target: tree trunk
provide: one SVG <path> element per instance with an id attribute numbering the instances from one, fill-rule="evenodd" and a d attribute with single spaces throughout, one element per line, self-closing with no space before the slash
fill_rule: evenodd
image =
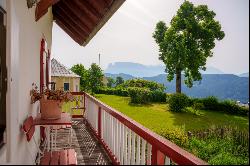
<path id="1" fill-rule="evenodd" d="M 181 93 L 181 72 L 179 69 L 176 73 L 176 93 Z"/>

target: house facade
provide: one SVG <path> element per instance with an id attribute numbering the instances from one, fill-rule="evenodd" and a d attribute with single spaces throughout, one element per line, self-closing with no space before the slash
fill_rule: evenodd
<path id="1" fill-rule="evenodd" d="M 30 91 L 34 82 L 42 91 L 52 81 L 49 73 L 51 45 L 52 43 L 52 31 L 53 21 L 57 23 L 71 38 L 79 44 L 85 46 L 120 6 L 125 1 L 121 0 L 108 0 L 104 3 L 96 1 L 78 1 L 40 0 L 36 1 L 24 0 L 0 0 L 0 21 L 1 67 L 0 82 L 1 80 L 1 91 L 0 132 L 0 164 L 34 164 L 35 158 L 37 153 L 37 149 L 34 142 L 27 142 L 26 138 L 21 128 L 24 121 L 29 115 L 36 116 L 40 111 L 39 102 L 30 105 Z M 40 140 L 40 133 L 36 132 L 35 139 Z M 72 17 L 76 18 L 74 20 L 70 19 Z"/>
<path id="2" fill-rule="evenodd" d="M 6 37 L 4 41 L 2 40 L 6 46 L 4 51 L 6 54 L 0 56 L 5 56 L 6 64 L 0 64 L 6 66 L 8 75 L 0 80 L 6 80 L 7 87 L 6 94 L 1 94 L 1 98 L 6 97 L 6 104 L 5 111 L 1 110 L 6 114 L 3 126 L 5 126 L 5 130 L 1 134 L 3 137 L 2 144 L 0 150 L 0 164 L 33 164 L 37 150 L 33 141 L 28 144 L 20 127 L 24 120 L 30 115 L 35 116 L 39 111 L 39 103 L 30 104 L 30 99 L 29 92 L 32 87 L 32 83 L 36 83 L 40 87 L 40 61 L 41 41 L 43 38 L 46 43 L 47 50 L 51 50 L 53 17 L 51 8 L 49 8 L 47 13 L 38 21 L 36 22 L 34 18 L 35 14 L 35 7 L 28 9 L 26 0 L 1 0 L 0 2 L 1 12 L 3 16 L 3 21 L 5 29 L 5 33 Z M 39 133 L 36 133 L 36 139 L 39 139 Z M 2 41 L 0 45 L 3 45 Z M 1 38 L 3 37 L 1 33 Z"/>
<path id="3" fill-rule="evenodd" d="M 59 63 L 56 59 L 53 58 L 51 61 L 51 89 L 57 90 L 61 90 L 75 92 L 79 92 L 80 90 L 80 76 L 76 74 L 70 70 L 66 68 L 63 64 Z"/>

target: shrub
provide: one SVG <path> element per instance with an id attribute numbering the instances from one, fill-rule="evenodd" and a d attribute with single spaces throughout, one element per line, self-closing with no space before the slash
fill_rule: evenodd
<path id="1" fill-rule="evenodd" d="M 209 110 L 214 110 L 214 111 L 218 110 L 219 104 L 219 102 L 217 98 L 213 96 L 211 96 L 201 99 L 202 104 L 203 102 L 204 108 L 204 109 Z"/>
<path id="2" fill-rule="evenodd" d="M 224 101 L 219 104 L 219 109 L 218 107 L 219 111 L 220 111 L 236 115 L 248 115 L 249 109 L 242 107 L 238 105 L 237 104 L 236 102 L 228 100 L 226 100 Z"/>
<path id="3" fill-rule="evenodd" d="M 183 127 L 173 127 L 175 128 L 168 129 L 164 128 L 157 132 L 160 135 L 164 137 L 170 141 L 178 145 L 179 146 L 183 147 L 187 147 L 188 145 L 188 137 Z"/>
<path id="4" fill-rule="evenodd" d="M 193 109 L 196 110 L 200 110 L 204 109 L 204 107 L 203 103 L 199 102 L 195 102 L 193 105 Z"/>
<path id="5" fill-rule="evenodd" d="M 152 91 L 158 90 L 163 92 L 165 89 L 164 85 L 162 84 L 156 83 L 158 82 L 151 81 L 140 79 L 131 79 L 133 80 L 128 80 L 124 83 L 118 86 L 126 88 L 131 87 L 146 88 L 147 88 Z"/>
<path id="6" fill-rule="evenodd" d="M 111 88 L 103 87 L 105 88 L 100 88 L 97 92 L 97 93 L 102 94 L 112 95 L 125 96 L 125 97 L 129 96 L 128 91 L 127 89 L 123 88 Z"/>
<path id="7" fill-rule="evenodd" d="M 166 102 L 166 93 L 158 90 L 154 90 L 156 91 L 151 91 L 151 96 L 150 101 L 153 102 Z"/>
<path id="8" fill-rule="evenodd" d="M 235 101 L 227 100 L 221 101 L 220 103 L 216 97 L 212 96 L 201 99 L 197 99 L 197 98 L 190 99 L 189 105 L 193 105 L 192 106 L 195 110 L 195 107 L 201 103 L 203 104 L 203 108 L 199 108 L 202 109 L 212 111 L 218 111 L 230 114 L 237 115 L 247 116 L 249 113 L 249 108 L 239 106 Z"/>
<path id="9" fill-rule="evenodd" d="M 150 90 L 146 88 L 130 87 L 128 89 L 129 96 L 131 97 L 131 103 L 140 104 L 145 104 L 150 102 L 151 96 L 151 92 Z"/>
<path id="10" fill-rule="evenodd" d="M 185 108 L 187 107 L 189 102 L 189 98 L 184 94 L 180 93 L 174 93 L 176 94 L 172 94 L 168 101 L 170 110 L 174 112 L 180 112 Z"/>

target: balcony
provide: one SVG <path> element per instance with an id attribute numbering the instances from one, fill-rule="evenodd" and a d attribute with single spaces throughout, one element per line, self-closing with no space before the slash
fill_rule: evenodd
<path id="1" fill-rule="evenodd" d="M 89 94 L 82 92 L 71 92 L 78 100 L 77 104 L 80 109 L 73 109 L 77 112 L 86 109 L 82 115 L 73 115 L 73 142 L 72 147 L 77 151 L 77 156 L 78 164 L 100 164 L 104 165 L 108 164 L 135 165 L 168 165 L 172 164 L 191 165 L 206 165 L 207 163 L 198 158 L 169 141 L 158 135 L 117 111 L 101 102 Z M 58 133 L 58 148 L 64 148 L 66 141 L 65 133 L 62 131 Z M 76 103 L 68 103 L 66 110 L 76 106 Z"/>

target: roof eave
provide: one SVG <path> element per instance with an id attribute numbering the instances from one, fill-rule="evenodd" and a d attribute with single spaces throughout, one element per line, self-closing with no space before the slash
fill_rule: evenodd
<path id="1" fill-rule="evenodd" d="M 99 20 L 99 22 L 92 32 L 90 34 L 86 40 L 82 42 L 83 43 L 79 45 L 84 46 L 86 46 L 90 41 L 97 33 L 105 24 L 112 16 L 120 7 L 125 1 L 126 0 L 115 0 L 110 9 L 104 16 L 100 22 Z"/>

